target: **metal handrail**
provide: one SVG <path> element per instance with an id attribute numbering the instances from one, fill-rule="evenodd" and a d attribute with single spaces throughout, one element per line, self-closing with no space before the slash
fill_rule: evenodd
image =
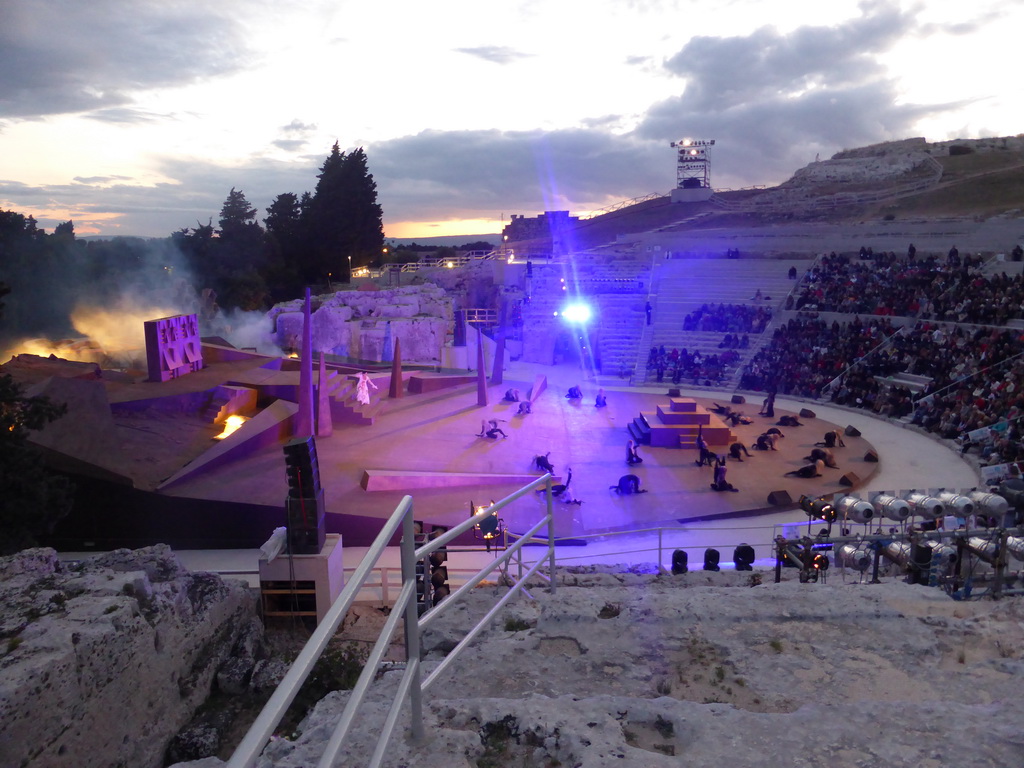
<path id="1" fill-rule="evenodd" d="M 404 620 L 406 652 L 405 669 L 369 764 L 375 767 L 380 765 L 402 708 L 408 699 L 411 706 L 411 728 L 413 741 L 423 740 L 422 691 L 444 671 L 508 601 L 524 587 L 525 581 L 541 567 L 543 560 L 539 560 L 524 577 L 520 578 L 477 625 L 470 629 L 466 636 L 424 682 L 420 679 L 420 638 L 425 627 L 497 567 L 516 554 L 543 526 L 548 528 L 548 562 L 553 577 L 555 561 L 551 474 L 545 474 L 487 509 L 495 512 L 534 490 L 545 491 L 546 514 L 529 532 L 437 606 L 420 618 L 416 597 L 416 564 L 478 524 L 475 515 L 417 549 L 411 496 L 404 497 L 375 539 L 359 566 L 255 721 L 227 764 L 229 768 L 251 768 L 348 611 L 398 527 L 402 527 L 401 549 L 402 587 L 391 613 L 368 658 L 318 764 L 319 768 L 330 768 L 338 756 L 400 621 Z M 550 590 L 555 591 L 555 580 L 550 578 Z"/>

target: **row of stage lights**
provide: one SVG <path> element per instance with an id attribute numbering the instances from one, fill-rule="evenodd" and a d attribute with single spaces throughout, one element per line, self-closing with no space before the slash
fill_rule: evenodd
<path id="1" fill-rule="evenodd" d="M 913 490 L 902 497 L 883 493 L 874 494 L 869 501 L 853 495 L 842 496 L 833 501 L 826 498 L 799 497 L 799 507 L 812 519 L 819 519 L 830 524 L 839 519 L 867 525 L 880 516 L 899 523 L 906 522 L 911 516 L 918 516 L 929 522 L 950 515 L 963 519 L 974 514 L 1002 519 L 1012 509 L 1024 509 L 1024 481 L 1006 481 L 994 492 L 974 489 L 964 494 L 943 490 L 939 491 L 933 496 Z"/>
<path id="2" fill-rule="evenodd" d="M 902 497 L 881 493 L 873 495 L 869 500 L 850 495 L 834 499 L 801 497 L 798 504 L 811 521 L 820 519 L 830 526 L 814 539 L 790 540 L 780 537 L 776 540 L 778 565 L 801 567 L 800 581 L 816 582 L 830 564 L 823 550 L 831 550 L 838 565 L 863 573 L 874 565 L 877 574 L 878 559 L 883 556 L 899 566 L 921 583 L 933 583 L 936 570 L 950 575 L 968 553 L 993 566 L 1001 573 L 1006 567 L 1006 554 L 1024 563 L 1024 529 L 1008 529 L 1010 510 L 1024 510 L 1024 483 L 1012 479 L 998 487 L 995 492 L 974 489 L 964 494 L 942 490 L 933 495 L 912 491 Z M 882 518 L 903 524 L 916 515 L 929 524 L 947 515 L 966 521 L 974 515 L 980 530 L 914 531 L 899 536 L 893 527 L 887 535 L 879 528 L 874 534 L 850 535 L 846 529 L 840 537 L 831 538 L 831 525 L 838 521 L 870 524 Z"/>

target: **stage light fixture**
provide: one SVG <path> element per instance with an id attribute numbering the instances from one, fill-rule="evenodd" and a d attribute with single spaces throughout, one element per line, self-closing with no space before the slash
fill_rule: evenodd
<path id="1" fill-rule="evenodd" d="M 450 589 L 448 585 L 448 569 L 444 564 L 447 560 L 447 547 L 442 547 L 432 552 L 429 556 L 432 599 L 430 604 L 437 605 L 441 599 L 450 593 Z M 430 537 L 433 541 L 448 532 L 449 526 L 434 525 L 431 529 Z"/>
<path id="2" fill-rule="evenodd" d="M 908 542 L 900 541 L 891 541 L 883 546 L 882 553 L 888 558 L 897 564 L 904 568 L 909 568 L 912 562 L 912 547 Z"/>
<path id="3" fill-rule="evenodd" d="M 671 569 L 673 574 L 688 573 L 688 556 L 686 550 L 678 549 L 673 552 Z"/>
<path id="4" fill-rule="evenodd" d="M 933 563 L 945 566 L 951 566 L 956 564 L 959 558 L 955 547 L 938 540 L 928 540 L 923 542 L 923 546 L 930 548 L 932 552 L 931 558 Z"/>
<path id="5" fill-rule="evenodd" d="M 433 598 L 432 602 L 435 607 L 446 597 L 451 593 L 450 587 L 446 582 L 437 587 L 433 591 Z"/>
<path id="6" fill-rule="evenodd" d="M 585 304 L 577 303 L 565 307 L 562 312 L 562 316 L 567 322 L 582 324 L 590 320 L 592 313 L 590 307 Z"/>
<path id="7" fill-rule="evenodd" d="M 822 520 L 830 524 L 835 522 L 837 516 L 835 507 L 829 502 L 823 499 L 813 499 L 803 494 L 799 500 L 799 507 L 807 514 L 809 518 Z"/>
<path id="8" fill-rule="evenodd" d="M 982 559 L 991 564 L 997 560 L 998 544 L 996 538 L 970 537 L 967 541 L 968 548 Z"/>
<path id="9" fill-rule="evenodd" d="M 756 558 L 755 551 L 753 547 L 746 543 L 742 543 L 734 549 L 733 558 L 734 566 L 737 571 L 749 571 L 753 570 L 753 564 Z"/>
<path id="10" fill-rule="evenodd" d="M 907 495 L 905 499 L 910 506 L 913 513 L 922 517 L 928 520 L 935 520 L 945 515 L 945 506 L 941 500 L 916 491 Z"/>
<path id="11" fill-rule="evenodd" d="M 433 567 L 431 575 L 431 581 L 432 585 L 435 589 L 447 583 L 448 577 L 448 571 L 447 567 L 442 565 L 442 566 Z"/>
<path id="12" fill-rule="evenodd" d="M 880 494 L 871 501 L 878 514 L 891 520 L 898 522 L 903 522 L 911 515 L 911 508 L 907 501 L 894 496 L 884 494 Z"/>
<path id="13" fill-rule="evenodd" d="M 707 548 L 704 553 L 704 563 L 703 570 L 708 571 L 720 571 L 720 554 L 718 550 L 713 548 Z"/>
<path id="14" fill-rule="evenodd" d="M 852 496 L 843 496 L 834 502 L 840 516 L 844 519 L 849 519 L 859 523 L 868 523 L 873 519 L 875 514 L 873 506 L 868 501 Z"/>
<path id="15" fill-rule="evenodd" d="M 974 503 L 977 513 L 992 516 L 1001 519 L 1004 514 L 1008 511 L 1009 505 L 1005 498 L 997 494 L 983 491 L 973 491 L 968 494 L 968 498 Z"/>
<path id="16" fill-rule="evenodd" d="M 1020 561 L 1024 561 L 1024 538 L 1015 536 L 1006 536 L 1005 545 L 1007 552 L 1017 560 Z"/>
<path id="17" fill-rule="evenodd" d="M 491 510 L 494 504 L 493 500 L 490 505 L 475 505 L 471 500 L 470 505 L 471 517 L 477 520 L 474 530 L 476 536 L 485 540 L 488 544 L 488 552 L 490 549 L 490 541 L 498 537 L 501 533 L 501 522 L 497 515 L 497 510 Z"/>
<path id="18" fill-rule="evenodd" d="M 837 552 L 836 558 L 839 565 L 864 573 L 871 565 L 872 557 L 870 553 L 865 549 L 863 544 L 857 543 L 847 543 L 840 546 Z"/>
<path id="19" fill-rule="evenodd" d="M 970 499 L 954 492 L 942 491 L 936 496 L 945 506 L 949 513 L 957 517 L 966 517 L 973 514 L 974 506 Z"/>

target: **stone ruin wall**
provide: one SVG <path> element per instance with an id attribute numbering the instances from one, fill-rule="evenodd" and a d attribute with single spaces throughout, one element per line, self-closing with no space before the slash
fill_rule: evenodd
<path id="1" fill-rule="evenodd" d="M 401 341 L 401 352 L 403 361 L 436 364 L 441 362 L 443 348 L 451 343 L 453 304 L 451 297 L 440 287 L 429 283 L 385 289 L 345 291 L 315 297 L 311 315 L 313 351 L 367 360 L 380 361 L 386 359 L 385 349 L 397 339 Z M 297 349 L 301 346 L 303 301 L 297 300 L 274 306 L 267 315 L 275 322 L 275 341 L 284 349 Z"/>
<path id="2" fill-rule="evenodd" d="M 254 594 L 240 581 L 225 581 L 212 574 L 187 572 L 165 544 L 134 551 L 119 550 L 79 563 L 62 563 L 51 549 L 33 549 L 0 559 L 0 761 L 0 765 L 28 768 L 107 768 L 111 766 L 154 768 L 162 765 L 168 744 L 206 699 L 220 668 L 231 656 L 240 638 L 258 624 Z"/>

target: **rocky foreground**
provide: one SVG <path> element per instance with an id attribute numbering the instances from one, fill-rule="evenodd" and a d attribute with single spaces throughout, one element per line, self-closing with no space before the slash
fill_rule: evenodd
<path id="1" fill-rule="evenodd" d="M 892 582 L 879 585 L 844 584 L 835 572 L 829 584 L 770 583 L 770 574 L 762 574 L 766 583 L 752 586 L 751 574 L 698 572 L 675 576 L 593 573 L 563 575 L 554 596 L 541 587 L 510 604 L 502 617 L 478 639 L 450 675 L 427 693 L 426 743 L 413 745 L 403 735 L 393 738 L 386 766 L 643 766 L 877 766 L 919 768 L 959 765 L 1003 767 L 1024 765 L 1024 731 L 1021 727 L 1021 682 L 1024 677 L 1024 603 L 1017 596 L 998 601 L 956 602 L 937 589 Z M 258 764 L 262 766 L 314 766 L 349 695 L 341 691 L 324 698 L 293 738 L 273 741 Z M 479 589 L 425 638 L 429 671 L 501 591 L 497 586 Z M 369 709 L 343 765 L 365 765 L 400 672 L 387 672 L 376 684 Z M 220 765 L 213 759 L 193 765 Z"/>
<path id="2" fill-rule="evenodd" d="M 262 628 L 255 614 L 255 598 L 245 584 L 185 569 L 166 545 L 133 551 L 119 550 L 82 562 L 62 564 L 52 549 L 33 549 L 0 559 L 0 766 L 26 768 L 153 767 L 162 766 L 169 743 L 208 698 L 215 679 L 240 666 L 251 671 Z"/>

